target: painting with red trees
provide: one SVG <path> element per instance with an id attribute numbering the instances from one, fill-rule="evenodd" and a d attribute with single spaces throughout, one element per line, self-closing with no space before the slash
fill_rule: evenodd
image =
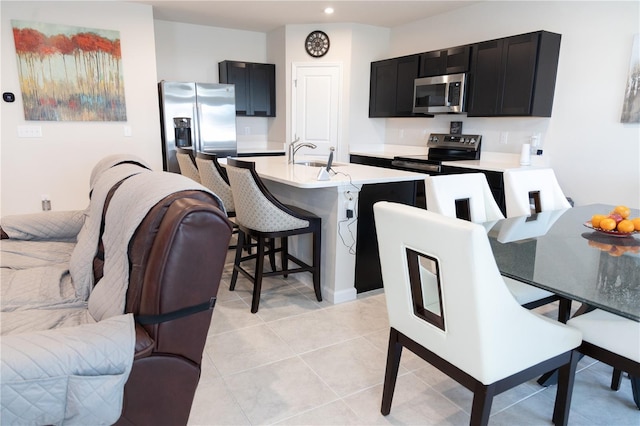
<path id="1" fill-rule="evenodd" d="M 18 71 L 26 120 L 55 121 L 126 121 L 126 107 L 125 103 L 119 31 L 94 29 L 12 20 L 12 26 L 17 58 Z"/>

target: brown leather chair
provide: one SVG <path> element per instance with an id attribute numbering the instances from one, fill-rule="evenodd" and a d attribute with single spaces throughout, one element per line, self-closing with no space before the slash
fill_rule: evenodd
<path id="1" fill-rule="evenodd" d="M 178 425 L 187 423 L 193 399 L 200 376 L 202 355 L 223 270 L 232 227 L 215 198 L 204 191 L 182 191 L 167 197 L 153 207 L 139 226 L 129 244 L 129 254 L 131 269 L 125 312 L 134 313 L 136 318 L 136 353 L 132 369 L 125 387 L 122 415 L 116 425 Z M 93 269 L 97 279 L 102 274 L 99 260 Z"/>

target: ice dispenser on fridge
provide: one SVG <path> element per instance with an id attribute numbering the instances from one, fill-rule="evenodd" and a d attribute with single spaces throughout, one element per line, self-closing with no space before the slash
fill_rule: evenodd
<path id="1" fill-rule="evenodd" d="M 192 146 L 191 131 L 191 118 L 187 117 L 174 117 L 173 119 L 174 123 L 175 141 L 177 147 L 181 148 L 190 147 Z"/>

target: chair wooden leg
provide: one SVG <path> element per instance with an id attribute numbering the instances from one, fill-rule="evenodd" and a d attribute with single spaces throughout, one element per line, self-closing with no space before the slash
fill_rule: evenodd
<path id="1" fill-rule="evenodd" d="M 635 375 L 629 374 L 629 377 L 631 381 L 631 384 L 633 399 L 638 409 L 640 409 L 640 377 Z"/>
<path id="2" fill-rule="evenodd" d="M 269 240 L 269 257 L 271 269 L 272 271 L 276 271 L 275 250 L 275 239 L 271 238 Z"/>
<path id="3" fill-rule="evenodd" d="M 487 426 L 490 415 L 491 408 L 496 389 L 494 384 L 488 385 L 488 386 L 478 382 L 475 387 L 470 420 L 470 426 Z"/>
<path id="4" fill-rule="evenodd" d="M 242 255 L 242 251 L 245 244 L 245 236 L 242 231 L 238 231 L 238 240 L 236 246 L 236 251 L 234 261 L 234 266 L 233 270 L 229 289 L 232 291 L 236 288 L 235 287 L 238 275 L 238 271 L 236 268 L 240 266 Z"/>
<path id="5" fill-rule="evenodd" d="M 397 378 L 402 351 L 402 346 L 398 340 L 398 331 L 391 327 L 390 332 L 386 365 L 381 408 L 381 413 L 386 416 L 390 413 L 391 406 Z"/>
<path id="6" fill-rule="evenodd" d="M 622 378 L 622 374 L 623 372 L 619 369 L 614 368 L 612 376 L 611 384 L 610 386 L 612 390 L 617 391 L 620 389 Z"/>
<path id="7" fill-rule="evenodd" d="M 258 310 L 260 299 L 262 278 L 263 278 L 264 263 L 265 251 L 265 243 L 266 243 L 264 238 L 259 238 L 258 241 L 256 262 L 255 266 L 254 281 L 254 286 L 252 300 L 251 312 L 255 314 Z"/>
<path id="8" fill-rule="evenodd" d="M 321 282 L 321 265 L 320 267 L 321 259 L 321 236 L 320 231 L 313 233 L 313 277 L 314 288 L 317 300 L 318 301 L 322 301 Z"/>
<path id="9" fill-rule="evenodd" d="M 566 323 L 570 318 L 571 310 L 571 306 L 572 300 L 561 297 L 559 300 L 559 304 L 558 321 L 566 324 Z"/>
<path id="10" fill-rule="evenodd" d="M 282 237 L 281 240 L 281 264 L 282 270 L 285 271 L 282 277 L 287 278 L 289 273 L 285 272 L 288 271 L 288 260 L 289 262 L 288 253 L 288 237 Z"/>
<path id="11" fill-rule="evenodd" d="M 581 357 L 577 351 L 572 351 L 569 363 L 558 369 L 558 385 L 552 420 L 556 426 L 566 426 L 568 422 L 569 414 L 577 364 Z"/>

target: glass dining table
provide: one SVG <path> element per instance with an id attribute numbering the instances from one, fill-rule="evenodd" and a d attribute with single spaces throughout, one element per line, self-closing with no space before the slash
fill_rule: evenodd
<path id="1" fill-rule="evenodd" d="M 568 209 L 544 212 L 525 217 L 508 218 L 492 223 L 485 223 L 496 262 L 502 275 L 548 290 L 566 299 L 586 304 L 640 322 L 640 233 L 624 236 L 618 236 L 604 233 L 589 227 L 592 214 L 608 214 L 615 206 L 603 204 L 593 204 Z M 640 217 L 640 211 L 632 209 L 630 217 Z"/>

